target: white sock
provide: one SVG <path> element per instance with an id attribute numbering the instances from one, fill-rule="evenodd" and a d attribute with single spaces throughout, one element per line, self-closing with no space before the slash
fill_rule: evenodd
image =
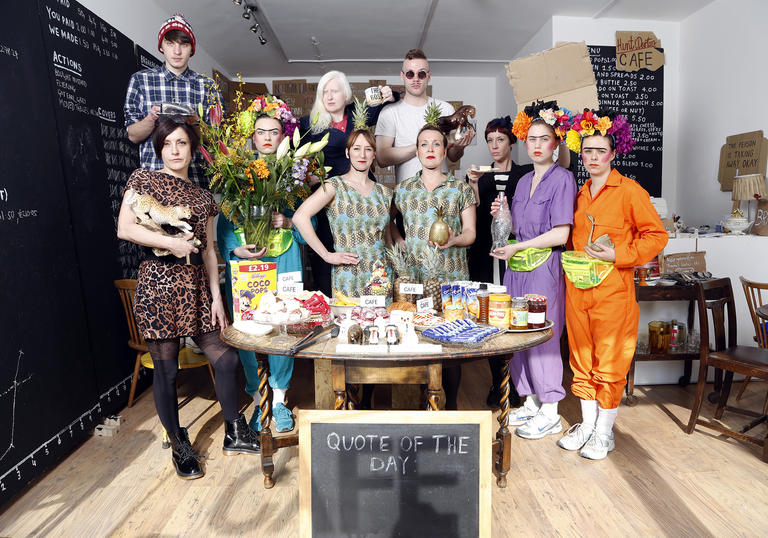
<path id="1" fill-rule="evenodd" d="M 549 419 L 555 421 L 558 417 L 558 402 L 545 402 L 541 404 L 539 411 L 545 415 Z"/>
<path id="2" fill-rule="evenodd" d="M 604 409 L 600 407 L 595 428 L 598 433 L 610 436 L 612 433 L 612 429 L 617 416 L 618 408 L 608 409 Z"/>
<path id="3" fill-rule="evenodd" d="M 527 395 L 524 404 L 525 407 L 535 412 L 539 410 L 542 404 L 538 398 L 535 394 L 530 394 L 532 395 Z"/>
<path id="4" fill-rule="evenodd" d="M 581 400 L 582 422 L 582 427 L 589 430 L 593 430 L 598 418 L 598 404 L 596 400 Z"/>
<path id="5" fill-rule="evenodd" d="M 285 398 L 287 389 L 272 388 L 273 396 L 272 403 L 273 407 L 280 403 L 285 404 Z"/>

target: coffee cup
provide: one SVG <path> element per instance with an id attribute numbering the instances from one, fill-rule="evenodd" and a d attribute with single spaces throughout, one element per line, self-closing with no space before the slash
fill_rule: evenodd
<path id="1" fill-rule="evenodd" d="M 381 104 L 382 100 L 381 89 L 377 86 L 365 88 L 365 95 L 368 106 L 376 106 Z"/>

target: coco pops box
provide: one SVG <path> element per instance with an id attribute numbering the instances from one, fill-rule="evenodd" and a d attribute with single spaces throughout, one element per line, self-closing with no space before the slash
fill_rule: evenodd
<path id="1" fill-rule="evenodd" d="M 233 314 L 233 321 L 248 320 L 253 319 L 253 313 L 256 309 L 262 296 L 269 291 L 275 291 L 277 286 L 277 280 L 276 263 L 270 262 L 266 263 L 255 260 L 246 261 L 230 260 L 232 280 Z"/>

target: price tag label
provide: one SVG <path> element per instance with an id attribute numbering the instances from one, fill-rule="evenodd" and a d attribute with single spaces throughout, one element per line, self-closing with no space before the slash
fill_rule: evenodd
<path id="1" fill-rule="evenodd" d="M 411 294 L 422 295 L 424 286 L 422 284 L 404 283 L 400 283 L 400 293 L 405 294 Z"/>
<path id="2" fill-rule="evenodd" d="M 385 307 L 386 303 L 385 300 L 386 300 L 385 296 L 380 296 L 362 295 L 360 298 L 360 305 L 364 307 Z"/>
<path id="3" fill-rule="evenodd" d="M 303 282 L 280 282 L 278 285 L 278 294 L 300 294 L 303 290 Z"/>
<path id="4" fill-rule="evenodd" d="M 302 271 L 294 271 L 292 272 L 288 272 L 282 273 L 278 275 L 278 283 L 293 283 L 302 282 Z"/>
<path id="5" fill-rule="evenodd" d="M 433 309 L 434 305 L 433 304 L 433 297 L 428 297 L 423 299 L 417 300 L 417 312 L 425 312 Z"/>

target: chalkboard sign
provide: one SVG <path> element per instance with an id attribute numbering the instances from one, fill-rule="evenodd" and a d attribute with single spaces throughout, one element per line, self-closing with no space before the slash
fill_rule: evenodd
<path id="1" fill-rule="evenodd" d="M 632 153 L 617 156 L 613 165 L 623 175 L 637 181 L 654 197 L 661 196 L 662 179 L 664 71 L 663 66 L 655 71 L 644 69 L 633 72 L 625 72 L 616 70 L 616 46 L 593 46 L 588 47 L 597 84 L 598 98 L 601 107 L 615 110 L 625 116 L 632 126 L 633 137 L 637 142 Z M 578 166 L 576 174 L 577 183 L 580 187 L 590 178 L 583 166 Z"/>
<path id="2" fill-rule="evenodd" d="M 300 532 L 302 536 L 325 537 L 367 536 L 373 537 L 414 536 L 467 537 L 490 536 L 491 498 L 491 412 L 363 411 L 301 411 L 299 415 L 300 489 Z"/>

